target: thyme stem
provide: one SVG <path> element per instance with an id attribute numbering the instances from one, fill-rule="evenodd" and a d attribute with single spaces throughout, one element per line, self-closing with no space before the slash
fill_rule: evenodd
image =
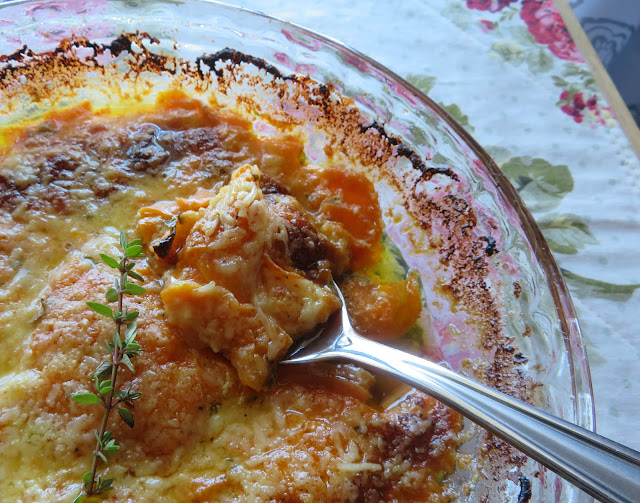
<path id="1" fill-rule="evenodd" d="M 116 383 L 119 365 L 121 361 L 120 349 L 114 347 L 112 353 L 112 361 L 111 378 L 112 388 L 108 395 L 108 397 L 104 404 L 105 410 L 94 452 L 91 471 L 91 477 L 86 494 L 90 496 L 94 491 L 95 480 L 98 464 L 100 450 L 102 442 L 106 429 L 113 404 L 113 398 L 116 387 Z M 120 286 L 118 289 L 118 312 L 122 314 L 124 292 L 122 288 L 123 277 L 126 285 L 126 272 L 127 258 L 125 255 L 121 262 L 120 270 L 121 276 Z M 122 320 L 120 316 L 115 318 L 116 332 L 120 340 L 121 334 Z"/>
<path id="2" fill-rule="evenodd" d="M 128 277 L 139 280 L 143 279 L 138 273 L 133 271 L 134 265 L 128 259 L 142 256 L 141 240 L 137 239 L 129 242 L 125 234 L 120 232 L 120 246 L 123 252 L 119 260 L 100 253 L 101 260 L 110 267 L 118 270 L 120 278 L 115 280 L 115 288 L 109 288 L 105 294 L 107 302 L 117 302 L 117 307 L 114 313 L 107 305 L 95 302 L 87 302 L 88 307 L 97 313 L 112 319 L 115 325 L 115 330 L 111 339 L 105 341 L 109 354 L 109 359 L 102 362 L 93 374 L 94 386 L 98 393 L 77 393 L 72 396 L 73 400 L 82 404 L 102 404 L 104 412 L 100 429 L 95 431 L 96 442 L 90 471 L 83 474 L 84 490 L 73 502 L 78 503 L 86 496 L 103 493 L 111 489 L 113 479 L 107 478 L 103 479 L 97 475 L 98 465 L 100 459 L 107 463 L 107 457 L 120 449 L 107 427 L 112 409 L 116 407 L 121 418 L 129 427 L 133 428 L 134 421 L 131 409 L 120 406 L 120 403 L 133 408 L 133 401 L 140 396 L 139 392 L 132 391 L 131 387 L 124 391 L 117 391 L 117 378 L 120 365 L 123 364 L 133 372 L 134 368 L 130 358 L 140 354 L 140 346 L 135 342 L 138 311 L 129 312 L 123 301 L 125 295 L 142 295 L 146 289 L 129 280 Z M 122 329 L 123 325 L 127 328 L 123 338 Z M 102 380 L 109 375 L 110 379 Z"/>
<path id="3" fill-rule="evenodd" d="M 118 369 L 118 364 L 114 363 L 112 367 L 111 380 L 114 389 L 111 390 L 105 404 L 105 411 L 99 433 L 99 440 L 97 440 L 96 446 L 93 457 L 91 472 L 91 479 L 86 492 L 87 495 L 92 496 L 95 483 L 95 478 L 97 470 L 99 457 L 97 452 L 100 452 L 101 440 L 104 436 L 112 407 L 113 396 L 115 387 Z M 118 327 L 118 335 L 120 331 Z"/>

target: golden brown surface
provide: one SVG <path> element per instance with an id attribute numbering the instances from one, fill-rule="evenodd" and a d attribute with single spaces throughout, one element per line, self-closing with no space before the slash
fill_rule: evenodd
<path id="1" fill-rule="evenodd" d="M 248 122 L 228 113 L 208 108 L 175 92 L 163 96 L 155 108 L 120 117 L 80 107 L 57 113 L 12 134 L 13 143 L 0 152 L 1 258 L 0 411 L 0 478 L 4 495 L 25 501 L 54 501 L 75 496 L 88 463 L 99 418 L 92 408 L 74 403 L 69 394 L 90 388 L 90 375 L 103 356 L 108 324 L 85 306 L 87 300 L 98 301 L 113 281 L 110 271 L 95 260 L 99 253 L 114 253 L 115 233 L 109 226 L 135 228 L 149 249 L 141 269 L 148 293 L 134 300 L 139 311 L 139 340 L 144 351 L 136 360 L 136 374 L 125 371 L 120 386 L 131 382 L 143 395 L 136 403 L 134 430 L 113 420 L 114 435 L 122 446 L 108 467 L 116 482 L 110 501 L 417 501 L 440 502 L 448 499 L 444 475 L 454 470 L 461 418 L 432 399 L 414 392 L 386 410 L 370 400 L 374 377 L 352 366 L 316 365 L 273 374 L 274 365 L 295 338 L 325 319 L 339 304 L 326 285 L 331 275 L 343 276 L 350 309 L 365 332 L 398 336 L 410 328 L 421 310 L 416 278 L 384 282 L 368 272 L 382 253 L 382 222 L 373 184 L 355 167 L 338 165 L 314 166 L 304 162 L 302 139 L 291 136 L 259 137 Z M 372 326 L 365 314 L 366 302 L 372 301 Z"/>

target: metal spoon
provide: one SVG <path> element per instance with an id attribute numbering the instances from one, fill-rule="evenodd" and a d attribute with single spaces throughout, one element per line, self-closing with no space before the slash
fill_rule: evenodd
<path id="1" fill-rule="evenodd" d="M 604 503 L 640 503 L 640 453 L 540 410 L 421 358 L 362 337 L 351 327 L 341 291 L 333 284 L 342 302 L 342 308 L 334 313 L 311 337 L 300 340 L 289 352 L 281 364 L 297 364 L 323 360 L 346 359 L 386 373 L 430 395 L 466 416 Z"/>

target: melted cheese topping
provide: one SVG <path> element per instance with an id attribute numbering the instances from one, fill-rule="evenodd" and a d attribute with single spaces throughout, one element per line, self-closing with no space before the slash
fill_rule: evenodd
<path id="1" fill-rule="evenodd" d="M 296 137 L 259 138 L 242 119 L 204 106 L 177 93 L 162 96 L 155 108 L 120 117 L 96 113 L 86 106 L 49 115 L 39 123 L 13 132 L 14 143 L 0 153 L 0 314 L 0 492 L 5 501 L 58 501 L 75 497 L 81 490 L 81 475 L 88 469 L 101 416 L 99 409 L 71 401 L 71 393 L 91 389 L 91 374 L 105 356 L 104 341 L 110 334 L 111 324 L 88 309 L 85 301 L 100 301 L 113 281 L 112 271 L 95 259 L 102 253 L 115 254 L 117 234 L 112 225 L 133 227 L 149 249 L 139 268 L 147 294 L 126 300 L 130 308 L 140 311 L 138 340 L 145 351 L 135 359 L 136 373 L 123 370 L 117 387 L 131 386 L 143 394 L 135 405 L 133 430 L 112 416 L 109 426 L 121 447 L 104 470 L 115 479 L 108 501 L 240 501 L 244 502 L 389 501 L 441 502 L 450 499 L 442 475 L 453 471 L 460 417 L 426 395 L 412 391 L 387 409 L 371 399 L 377 385 L 372 374 L 351 365 L 324 364 L 280 369 L 275 365 L 295 338 L 312 329 L 339 306 L 334 294 L 326 286 L 331 276 L 339 276 L 349 297 L 370 302 L 373 324 L 405 330 L 414 322 L 420 293 L 415 279 L 383 281 L 370 271 L 381 255 L 382 225 L 374 188 L 364 174 L 348 166 L 301 164 L 302 141 Z M 367 331 L 363 301 L 350 300 L 348 306 Z"/>
<path id="2" fill-rule="evenodd" d="M 292 338 L 308 331 L 327 320 L 330 314 L 339 307 L 338 299 L 331 291 L 304 277 L 291 267 L 285 269 L 276 264 L 270 256 L 278 252 L 278 244 L 286 248 L 289 241 L 287 228 L 294 224 L 271 210 L 271 206 L 259 187 L 260 172 L 255 166 L 245 165 L 233 173 L 229 184 L 223 187 L 211 200 L 208 208 L 192 228 L 181 250 L 177 268 L 166 275 L 162 298 L 167 309 L 168 320 L 191 339 L 195 338 L 228 358 L 237 371 L 242 382 L 258 391 L 272 375 L 270 364 L 280 359 L 292 342 Z"/>

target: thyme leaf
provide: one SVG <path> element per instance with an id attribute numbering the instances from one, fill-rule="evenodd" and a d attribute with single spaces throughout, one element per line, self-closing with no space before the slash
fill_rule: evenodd
<path id="1" fill-rule="evenodd" d="M 121 231 L 120 236 L 121 255 L 117 258 L 101 253 L 100 258 L 108 266 L 118 271 L 119 277 L 115 279 L 114 285 L 105 292 L 106 302 L 118 304 L 115 309 L 98 302 L 86 302 L 87 306 L 95 312 L 113 320 L 115 330 L 105 342 L 108 353 L 107 358 L 99 364 L 91 376 L 96 393 L 77 392 L 72 395 L 72 399 L 77 403 L 85 405 L 101 405 L 104 411 L 100 429 L 95 431 L 96 444 L 93 454 L 91 469 L 82 475 L 83 492 L 74 499 L 73 503 L 78 503 L 88 496 L 105 493 L 112 488 L 113 480 L 97 474 L 99 462 L 108 463 L 108 457 L 121 449 L 113 437 L 112 432 L 107 430 L 111 410 L 116 408 L 121 419 L 130 427 L 134 428 L 134 419 L 132 411 L 128 408 L 133 406 L 133 400 L 138 399 L 141 394 L 130 387 L 123 391 L 117 391 L 117 380 L 119 368 L 123 365 L 132 372 L 136 371 L 130 359 L 141 353 L 141 347 L 136 341 L 138 311 L 129 312 L 124 303 L 125 296 L 141 295 L 145 293 L 144 287 L 132 282 L 128 278 L 141 281 L 143 276 L 134 271 L 135 263 L 131 259 L 143 257 L 141 239 L 129 241 L 125 233 Z"/>

